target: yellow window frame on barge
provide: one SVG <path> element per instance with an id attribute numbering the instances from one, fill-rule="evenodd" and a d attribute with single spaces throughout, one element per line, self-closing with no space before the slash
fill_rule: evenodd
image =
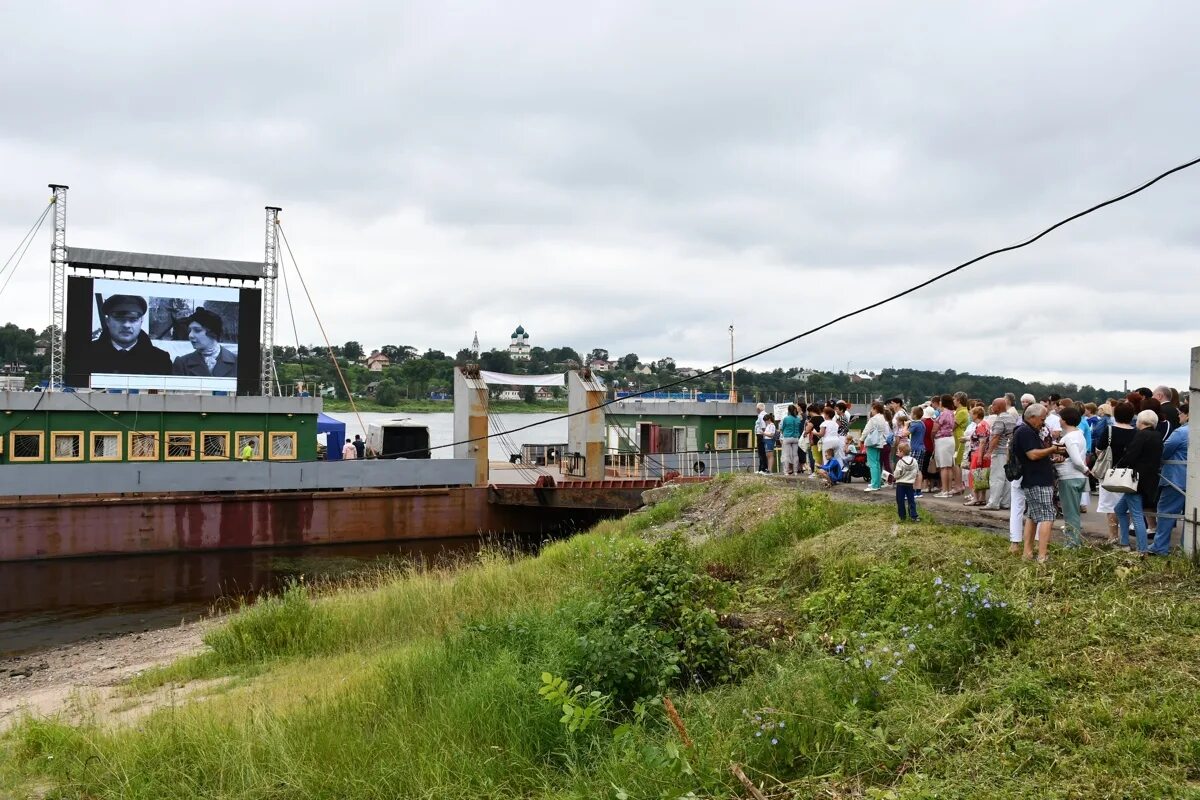
<path id="1" fill-rule="evenodd" d="M 122 456 L 122 443 L 123 437 L 120 431 L 92 431 L 89 435 L 89 449 L 90 461 L 97 462 L 120 461 Z M 115 454 L 106 454 L 97 455 L 96 449 L 97 437 L 111 437 L 115 443 Z"/>
<path id="2" fill-rule="evenodd" d="M 268 457 L 272 460 L 296 460 L 298 457 L 298 435 L 294 432 L 269 432 L 269 453 Z M 276 455 L 276 439 L 285 440 L 290 441 L 290 453 L 285 455 Z"/>
<path id="3" fill-rule="evenodd" d="M 80 462 L 84 460 L 85 445 L 84 438 L 84 431 L 51 431 L 50 436 L 50 445 L 49 454 L 51 462 Z M 60 438 L 74 439 L 76 455 L 72 456 L 58 456 L 58 442 Z"/>
<path id="4" fill-rule="evenodd" d="M 128 460 L 132 461 L 147 462 L 160 460 L 161 440 L 158 431 L 129 431 L 127 446 Z M 135 437 L 149 437 L 153 449 L 153 453 L 148 455 L 139 454 L 139 448 L 135 446 Z M 136 441 L 145 441 L 140 438 Z"/>
<path id="5" fill-rule="evenodd" d="M 200 449 L 199 453 L 201 461 L 228 461 L 231 457 L 229 445 L 230 441 L 230 433 L 227 431 L 200 431 Z M 220 439 L 223 443 L 223 453 L 219 455 L 210 455 L 208 451 L 208 442 L 209 438 L 213 438 Z"/>
<path id="6" fill-rule="evenodd" d="M 253 438 L 257 444 L 254 447 L 254 454 L 250 460 L 263 460 L 264 456 L 264 433 L 261 431 L 237 431 L 235 434 L 235 451 L 233 455 L 236 459 L 240 460 L 243 446 L 243 439 L 249 438 Z"/>
<path id="7" fill-rule="evenodd" d="M 14 430 L 9 432 L 9 456 L 8 461 L 12 463 L 31 462 L 45 462 L 45 432 L 40 430 Z M 38 454 L 34 456 L 19 456 L 16 445 L 17 437 L 28 437 L 37 437 L 38 447 Z"/>
<path id="8" fill-rule="evenodd" d="M 166 461 L 190 461 L 195 460 L 196 455 L 195 438 L 196 434 L 191 431 L 168 431 L 164 434 L 166 445 L 164 456 Z M 187 455 L 171 455 L 172 447 L 185 446 L 189 449 Z"/>

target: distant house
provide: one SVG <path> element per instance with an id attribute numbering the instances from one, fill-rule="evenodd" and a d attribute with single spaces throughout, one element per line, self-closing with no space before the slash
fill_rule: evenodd
<path id="1" fill-rule="evenodd" d="M 554 399 L 554 395 L 552 391 L 545 387 L 537 387 L 535 391 L 535 397 L 537 401 L 550 401 Z"/>
<path id="2" fill-rule="evenodd" d="M 817 371 L 801 369 L 794 373 L 793 377 L 801 382 L 807 382 L 809 378 L 819 373 L 815 372 Z"/>
<path id="3" fill-rule="evenodd" d="M 372 372 L 382 372 L 384 368 L 390 366 L 390 359 L 378 350 L 373 350 L 371 354 L 367 357 L 366 362 L 367 369 Z"/>
<path id="4" fill-rule="evenodd" d="M 851 383 L 860 383 L 874 381 L 874 375 L 868 372 L 862 372 L 860 373 L 855 373 L 850 375 L 850 379 Z"/>
<path id="5" fill-rule="evenodd" d="M 378 387 L 381 382 L 379 381 L 375 381 L 367 384 L 365 390 L 366 395 L 371 397 L 375 396 Z"/>
<path id="6" fill-rule="evenodd" d="M 588 368 L 595 372 L 608 372 L 613 366 L 613 362 L 601 359 L 593 359 L 587 363 Z"/>
<path id="7" fill-rule="evenodd" d="M 633 370 L 636 374 L 645 375 L 650 375 L 653 371 L 649 365 L 639 363 Z"/>
<path id="8" fill-rule="evenodd" d="M 505 401 L 518 401 L 522 400 L 522 396 L 520 390 L 510 388 L 501 391 L 497 398 L 498 400 Z"/>
<path id="9" fill-rule="evenodd" d="M 45 356 L 48 350 L 49 344 L 45 339 L 38 339 L 35 343 L 33 354 L 36 356 Z"/>
<path id="10" fill-rule="evenodd" d="M 691 378 L 695 377 L 701 374 L 701 370 L 696 368 L 686 367 L 677 370 L 677 373 L 680 377 Z"/>

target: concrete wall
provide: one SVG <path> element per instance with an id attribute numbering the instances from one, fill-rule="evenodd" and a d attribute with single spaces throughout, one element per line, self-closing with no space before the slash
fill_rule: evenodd
<path id="1" fill-rule="evenodd" d="M 474 478 L 474 461 L 458 459 L 408 460 L 404 459 L 370 459 L 332 462 L 207 462 L 72 464 L 24 464 L 0 466 L 0 497 L 90 494 L 187 492 L 196 493 L 303 489 L 311 491 L 326 489 L 472 485 Z"/>

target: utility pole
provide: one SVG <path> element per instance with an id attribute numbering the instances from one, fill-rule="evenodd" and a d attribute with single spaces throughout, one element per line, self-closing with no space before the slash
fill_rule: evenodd
<path id="1" fill-rule="evenodd" d="M 730 392 L 729 401 L 736 404 L 737 400 L 735 385 L 735 366 L 733 362 L 735 361 L 734 350 L 734 327 L 731 323 L 729 327 L 730 345 Z"/>

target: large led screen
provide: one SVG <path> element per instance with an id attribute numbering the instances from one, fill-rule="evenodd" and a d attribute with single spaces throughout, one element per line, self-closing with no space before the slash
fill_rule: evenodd
<path id="1" fill-rule="evenodd" d="M 257 393 L 259 349 L 259 291 L 225 286 L 71 277 L 68 284 L 66 378 L 68 385 L 105 389 L 152 389 Z"/>

